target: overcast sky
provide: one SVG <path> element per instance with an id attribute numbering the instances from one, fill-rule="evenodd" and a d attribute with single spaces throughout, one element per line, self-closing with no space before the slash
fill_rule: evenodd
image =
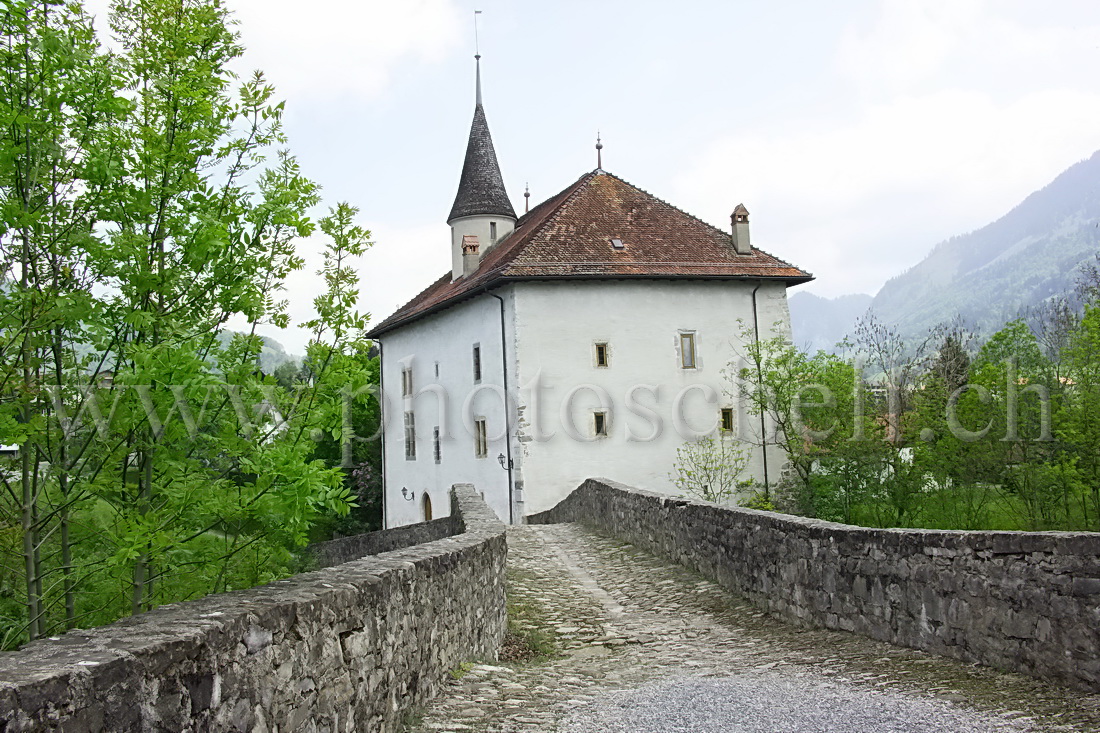
<path id="1" fill-rule="evenodd" d="M 524 183 L 529 182 L 534 205 L 595 167 L 595 131 L 604 135 L 604 169 L 724 229 L 739 201 L 750 209 L 754 244 L 815 274 L 818 280 L 801 288 L 826 296 L 876 292 L 888 278 L 917 263 L 935 243 L 995 220 L 1063 170 L 1100 148 L 1100 4 L 1092 0 L 844 0 L 840 2 L 609 2 L 465 0 L 226 0 L 237 16 L 247 53 L 241 70 L 263 69 L 287 102 L 286 131 L 305 172 L 322 185 L 327 203 L 345 200 L 357 206 L 376 243 L 362 262 L 361 307 L 379 321 L 449 269 L 447 215 L 455 194 L 474 104 L 473 9 L 484 10 L 479 17 L 485 107 L 505 181 L 517 212 L 522 212 Z M 290 291 L 297 317 L 307 317 L 319 279 L 312 270 L 294 278 Z M 304 333 L 277 335 L 292 352 L 304 350 Z"/>

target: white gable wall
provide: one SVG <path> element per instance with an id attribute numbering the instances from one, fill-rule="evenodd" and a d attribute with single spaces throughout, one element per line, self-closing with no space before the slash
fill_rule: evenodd
<path id="1" fill-rule="evenodd" d="M 753 323 L 752 290 L 760 283 L 757 300 L 762 340 L 779 333 L 791 336 L 784 283 L 767 281 L 635 280 L 522 282 L 515 285 L 517 345 L 521 408 L 520 437 L 524 509 L 529 515 L 552 507 L 589 476 L 607 477 L 636 487 L 666 493 L 677 493 L 671 479 L 677 449 L 686 440 L 675 428 L 674 405 L 677 395 L 692 384 L 711 388 L 717 400 L 709 404 L 700 390 L 688 391 L 682 401 L 686 428 L 702 432 L 716 427 L 721 407 L 736 407 L 731 380 L 722 372 L 743 352 L 740 319 L 750 329 Z M 586 387 L 577 392 L 570 415 L 582 441 L 568 435 L 559 409 L 569 393 L 582 384 L 603 387 L 611 401 L 609 436 L 594 438 L 592 413 L 598 408 L 598 397 Z M 662 430 L 651 440 L 652 419 L 627 409 L 627 393 L 639 385 L 656 386 L 656 395 L 644 388 L 634 390 L 634 399 L 656 412 Z M 679 357 L 679 332 L 695 332 L 697 369 L 683 369 Z M 595 342 L 608 342 L 611 364 L 605 368 L 595 366 Z M 759 431 L 759 421 L 739 411 L 738 429 L 755 437 Z M 782 454 L 769 449 L 769 471 L 773 485 L 782 469 Z M 754 450 L 748 472 L 762 482 L 763 464 L 759 449 Z M 534 425 L 536 379 L 542 386 L 538 401 L 539 425 Z"/>
<path id="2" fill-rule="evenodd" d="M 435 519 L 450 514 L 449 489 L 455 483 L 473 483 L 504 522 L 509 520 L 508 475 L 496 458 L 506 452 L 503 434 L 504 413 L 499 392 L 502 382 L 500 302 L 485 293 L 390 332 L 380 338 L 383 348 L 382 369 L 385 392 L 384 462 L 386 499 L 385 526 L 390 527 L 423 521 L 422 495 L 429 491 Z M 463 418 L 463 408 L 469 398 L 469 418 L 486 417 L 489 442 L 486 458 L 475 457 L 474 438 Z M 410 410 L 415 414 L 416 459 L 405 459 L 404 413 Z M 415 398 L 402 398 L 402 369 L 407 366 L 412 368 Z M 482 378 L 479 385 L 474 383 L 473 345 L 481 345 Z M 433 428 L 441 427 L 441 463 L 435 463 L 433 451 Z M 513 321 L 510 289 L 506 288 L 497 291 L 504 297 L 507 324 Z M 446 395 L 444 415 L 440 414 L 438 394 Z M 402 487 L 416 494 L 412 502 L 402 497 Z M 438 361 L 439 377 L 434 373 Z"/>

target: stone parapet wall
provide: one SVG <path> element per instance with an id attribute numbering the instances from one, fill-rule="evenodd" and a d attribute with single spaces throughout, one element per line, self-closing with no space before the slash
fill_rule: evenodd
<path id="1" fill-rule="evenodd" d="M 780 617 L 813 626 L 845 630 L 884 641 L 1058 681 L 1100 692 L 1100 533 L 946 531 L 863 528 L 774 513 L 726 507 L 638 490 L 606 479 L 589 479 L 554 509 L 527 518 L 530 523 L 580 522 L 689 567 Z"/>
<path id="2" fill-rule="evenodd" d="M 452 511 L 458 535 L 349 562 L 256 588 L 170 605 L 100 628 L 70 632 L 54 640 L 37 641 L 16 652 L 0 654 L 0 731 L 280 731 L 397 731 L 403 712 L 435 695 L 449 671 L 471 658 L 494 659 L 507 628 L 504 583 L 507 547 L 504 527 L 470 485 L 457 485 L 452 493 Z"/>
<path id="3" fill-rule="evenodd" d="M 311 545 L 306 552 L 319 568 L 325 568 L 351 561 L 370 555 L 375 555 L 437 540 L 460 533 L 458 518 L 454 515 L 426 522 L 344 537 Z"/>

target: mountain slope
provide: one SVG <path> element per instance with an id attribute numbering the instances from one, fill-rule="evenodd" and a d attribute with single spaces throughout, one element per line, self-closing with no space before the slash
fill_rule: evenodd
<path id="1" fill-rule="evenodd" d="M 940 243 L 916 266 L 887 282 L 872 301 L 871 308 L 884 322 L 895 324 L 903 335 L 915 337 L 936 324 L 961 315 L 965 321 L 987 332 L 996 329 L 1028 306 L 1034 305 L 1051 296 L 1072 290 L 1079 265 L 1100 251 L 1100 152 L 1074 165 L 1041 190 L 1035 192 L 1000 219 L 976 231 Z"/>
<path id="2" fill-rule="evenodd" d="M 865 313 L 873 300 L 872 296 L 863 294 L 847 295 L 834 298 L 826 298 L 807 292 L 797 292 L 788 299 L 794 345 L 811 354 L 820 350 L 831 351 L 836 343 L 852 332 L 856 319 Z"/>

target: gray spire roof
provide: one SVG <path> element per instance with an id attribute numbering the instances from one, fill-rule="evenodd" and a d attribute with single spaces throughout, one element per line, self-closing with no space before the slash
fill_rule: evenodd
<path id="1" fill-rule="evenodd" d="M 517 218 L 504 186 L 500 170 L 481 101 L 479 67 L 478 69 L 476 105 L 458 191 L 447 222 L 462 217 L 476 215 L 493 215 Z"/>

